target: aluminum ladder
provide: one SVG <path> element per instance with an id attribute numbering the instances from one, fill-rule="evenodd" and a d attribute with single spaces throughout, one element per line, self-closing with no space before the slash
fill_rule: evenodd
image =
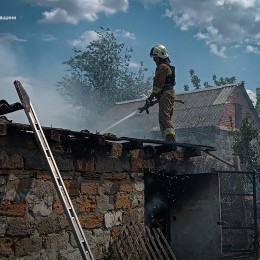
<path id="1" fill-rule="evenodd" d="M 84 233 L 77 216 L 74 208 L 67 191 L 59 171 L 42 129 L 32 105 L 29 97 L 27 93 L 20 82 L 16 80 L 14 83 L 17 92 L 23 106 L 26 114 L 39 146 L 45 157 L 48 164 L 49 169 L 57 192 L 65 213 L 70 225 L 71 229 L 73 233 L 82 257 L 85 260 L 95 260 L 92 254 Z"/>

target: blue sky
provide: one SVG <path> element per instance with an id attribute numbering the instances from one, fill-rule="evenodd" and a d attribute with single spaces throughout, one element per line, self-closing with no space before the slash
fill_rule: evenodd
<path id="1" fill-rule="evenodd" d="M 95 31 L 99 30 L 100 26 L 108 28 L 116 34 L 118 40 L 133 48 L 132 62 L 131 66 L 135 70 L 142 60 L 148 69 L 151 76 L 155 68 L 153 61 L 149 56 L 149 51 L 154 44 L 160 43 L 165 45 L 169 52 L 172 62 L 176 67 L 176 92 L 183 91 L 183 84 L 190 84 L 189 69 L 193 68 L 202 81 L 207 81 L 212 84 L 212 75 L 227 77 L 235 76 L 238 81 L 245 81 L 247 89 L 253 91 L 260 86 L 259 70 L 260 66 L 260 0 L 138 0 L 134 1 L 128 0 L 1 0 L 0 6 L 0 89 L 2 94 L 1 99 L 5 99 L 10 103 L 19 101 L 13 85 L 15 79 L 19 79 L 29 93 L 33 104 L 42 125 L 75 129 L 88 128 L 77 121 L 77 110 L 66 103 L 56 90 L 55 84 L 64 75 L 67 67 L 61 63 L 73 55 L 72 47 L 82 48 L 96 37 Z M 22 110 L 7 117 L 17 122 L 28 122 Z"/>

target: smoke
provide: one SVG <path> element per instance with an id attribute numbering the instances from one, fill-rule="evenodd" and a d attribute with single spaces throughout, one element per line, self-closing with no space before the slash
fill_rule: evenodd
<path id="1" fill-rule="evenodd" d="M 13 83 L 15 80 L 19 80 L 29 95 L 30 99 L 41 125 L 50 127 L 68 129 L 78 131 L 82 129 L 90 129 L 79 116 L 82 112 L 82 109 L 73 107 L 70 103 L 66 102 L 62 96 L 57 92 L 56 83 L 65 74 L 64 69 L 61 61 L 56 67 L 54 63 L 52 66 L 45 66 L 46 62 L 44 60 L 42 64 L 37 64 L 38 70 L 42 69 L 42 73 L 38 73 L 38 71 L 31 71 L 32 64 L 26 64 L 26 62 L 21 55 L 17 55 L 14 51 L 12 42 L 0 42 L 0 68 L 1 66 L 0 75 L 0 86 L 1 98 L 11 104 L 20 101 Z M 6 115 L 7 118 L 15 123 L 29 124 L 29 123 L 24 111 L 20 110 Z"/>

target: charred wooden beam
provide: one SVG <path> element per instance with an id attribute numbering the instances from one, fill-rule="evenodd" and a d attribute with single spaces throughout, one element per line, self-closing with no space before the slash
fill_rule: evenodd
<path id="1" fill-rule="evenodd" d="M 144 146 L 143 151 L 144 149 L 144 159 L 149 159 L 153 158 L 156 153 L 156 150 L 154 146 L 148 145 L 150 146 Z"/>
<path id="2" fill-rule="evenodd" d="M 234 168 L 236 168 L 235 165 L 222 158 L 219 157 L 213 154 L 209 151 L 202 151 L 209 155 L 218 160 Z"/>
<path id="3" fill-rule="evenodd" d="M 91 137 L 90 135 L 88 139 L 89 141 L 89 145 L 93 147 L 101 145 L 101 146 L 106 145 L 106 141 L 104 136 L 100 135 L 91 135 Z"/>
<path id="4" fill-rule="evenodd" d="M 201 151 L 200 151 L 196 148 L 183 148 L 184 158 L 184 160 L 187 160 L 191 157 L 201 156 Z"/>
<path id="5" fill-rule="evenodd" d="M 6 100 L 0 100 L 0 115 L 4 115 L 10 113 L 23 109 L 24 109 L 24 108 L 21 103 L 18 102 L 13 104 L 9 104 Z"/>
<path id="6" fill-rule="evenodd" d="M 127 150 L 142 149 L 143 147 L 143 142 L 138 140 L 133 140 L 123 143 L 122 144 L 123 148 Z"/>
<path id="7" fill-rule="evenodd" d="M 160 146 L 155 146 L 155 149 L 157 154 L 161 154 L 167 152 L 174 151 L 176 150 L 176 146 L 173 142 L 172 144 L 170 143 L 166 143 L 168 144 L 158 145 Z"/>
<path id="8" fill-rule="evenodd" d="M 6 135 L 6 125 L 1 119 L 0 122 L 0 135 Z"/>
<path id="9" fill-rule="evenodd" d="M 89 144 L 89 140 L 87 139 L 82 139 L 73 137 L 69 138 L 68 137 L 66 138 L 62 137 L 61 145 L 64 147 L 64 151 L 65 151 L 70 154 L 77 155 L 75 156 L 80 156 L 85 154 L 89 154 L 91 149 Z"/>
<path id="10" fill-rule="evenodd" d="M 50 133 L 51 137 L 51 140 L 53 140 L 59 143 L 60 143 L 61 137 L 61 132 L 60 131 L 52 130 L 51 131 L 51 135 Z"/>

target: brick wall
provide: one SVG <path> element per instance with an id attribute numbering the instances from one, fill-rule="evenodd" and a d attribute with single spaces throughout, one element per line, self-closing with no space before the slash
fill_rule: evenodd
<path id="1" fill-rule="evenodd" d="M 247 114 L 251 115 L 253 119 L 254 118 L 253 114 L 247 100 L 246 101 L 245 97 L 240 88 L 236 88 L 230 96 L 228 102 L 227 106 L 219 123 L 219 127 L 228 130 L 232 130 L 230 129 L 235 128 L 237 129 L 241 127 L 240 123 L 242 119 Z M 236 106 L 238 109 L 240 105 L 241 109 L 241 115 L 239 111 L 236 111 Z"/>
<path id="2" fill-rule="evenodd" d="M 71 152 L 72 148 L 67 142 L 65 147 L 52 139 L 48 139 L 55 159 L 92 251 L 96 259 L 103 259 L 111 241 L 117 236 L 124 225 L 132 221 L 144 222 L 144 193 L 143 170 L 153 171 L 161 169 L 178 167 L 180 173 L 192 171 L 192 162 L 185 162 L 176 164 L 172 156 L 157 156 L 141 149 L 129 150 L 123 149 L 122 145 L 117 143 L 97 145 L 86 152 L 74 145 L 73 149 L 75 153 Z M 42 157 L 32 133 L 27 131 L 8 132 L 0 136 L 0 259 L 82 259 L 66 218 L 49 173 L 45 161 Z"/>

